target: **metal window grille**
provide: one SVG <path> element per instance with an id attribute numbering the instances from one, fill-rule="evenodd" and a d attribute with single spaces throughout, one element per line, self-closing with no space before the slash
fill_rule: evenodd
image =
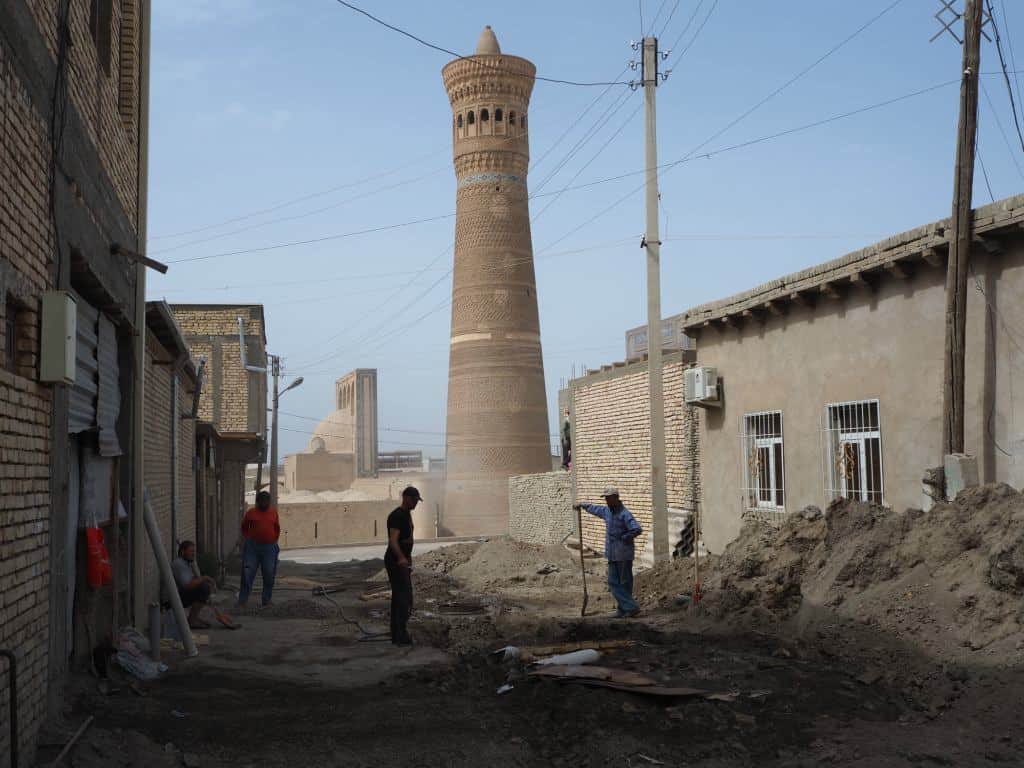
<path id="1" fill-rule="evenodd" d="M 771 411 L 743 415 L 741 442 L 741 454 L 743 465 L 743 514 L 772 522 L 780 522 L 785 512 L 785 469 L 782 418 L 782 411 Z"/>
<path id="2" fill-rule="evenodd" d="M 833 404 L 827 405 L 824 417 L 823 434 L 825 443 L 824 458 L 824 474 L 826 495 L 829 500 L 844 498 L 882 504 L 884 492 L 879 400 L 874 399 Z"/>

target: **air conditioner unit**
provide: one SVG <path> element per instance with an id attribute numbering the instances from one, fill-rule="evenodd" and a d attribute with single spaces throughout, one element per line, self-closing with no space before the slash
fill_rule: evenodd
<path id="1" fill-rule="evenodd" d="M 717 369 L 713 367 L 694 367 L 685 370 L 684 389 L 684 398 L 687 405 L 712 405 L 716 406 L 720 404 Z"/>

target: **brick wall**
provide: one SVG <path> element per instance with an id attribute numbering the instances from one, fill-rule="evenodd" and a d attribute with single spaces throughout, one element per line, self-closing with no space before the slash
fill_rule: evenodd
<path id="1" fill-rule="evenodd" d="M 191 411 L 193 382 L 187 374 L 178 372 L 178 419 L 177 465 L 174 471 L 170 464 L 172 450 L 172 419 L 171 408 L 173 357 L 150 333 L 147 339 L 147 359 L 144 416 L 146 432 L 145 453 L 145 480 L 150 502 L 157 519 L 166 553 L 171 559 L 176 555 L 177 543 L 185 539 L 196 540 L 196 512 L 195 477 L 192 458 L 195 451 L 194 421 L 179 418 Z M 144 553 L 146 593 L 149 601 L 158 597 L 160 585 L 158 566 L 147 541 L 147 548 Z M 177 494 L 176 537 L 172 530 L 172 470 L 177 476 Z"/>
<path id="2" fill-rule="evenodd" d="M 564 540 L 567 535 L 575 531 L 575 514 L 572 509 L 571 475 L 563 469 L 555 472 L 516 476 L 509 478 L 509 535 L 515 540 L 542 545 L 556 544 Z"/>
<path id="3" fill-rule="evenodd" d="M 266 366 L 266 357 L 262 342 L 264 331 L 261 308 L 250 306 L 176 305 L 171 308 L 190 346 L 193 359 L 206 358 L 206 376 L 200 403 L 199 417 L 214 424 L 222 433 L 243 432 L 264 432 L 266 422 L 266 376 L 244 371 L 238 338 L 237 317 L 243 317 L 250 366 Z M 253 397 L 259 398 L 260 405 L 254 406 Z"/>
<path id="4" fill-rule="evenodd" d="M 577 500 L 598 503 L 604 486 L 613 485 L 619 488 L 623 502 L 645 529 L 637 543 L 639 552 L 646 548 L 651 527 L 650 430 L 647 365 L 643 362 L 594 373 L 572 382 L 574 440 L 572 454 Z M 666 446 L 666 471 L 669 507 L 688 511 L 694 509 L 699 495 L 700 457 L 697 435 L 700 410 L 683 405 L 683 373 L 687 364 L 677 355 L 666 355 L 663 375 Z M 603 552 L 604 542 L 603 524 L 595 518 L 584 516 L 584 542 L 597 551 Z"/>
<path id="5" fill-rule="evenodd" d="M 70 102 L 82 121 L 89 141 L 97 150 L 125 212 L 134 221 L 137 209 L 137 149 L 138 123 L 134 102 L 125 103 L 126 113 L 122 115 L 122 84 L 129 93 L 137 89 L 138 63 L 138 15 L 135 11 L 138 0 L 113 0 L 113 12 L 110 21 L 110 55 L 107 69 L 101 67 L 97 48 L 89 28 L 91 0 L 71 0 L 69 16 L 70 34 L 68 92 Z M 54 60 L 57 50 L 57 0 L 26 0 Z"/>
<path id="6" fill-rule="evenodd" d="M 49 658 L 49 635 L 64 637 L 62 620 L 50 626 L 50 580 L 53 566 L 50 561 L 50 532 L 59 530 L 66 520 L 64 508 L 51 518 L 51 466 L 64 466 L 61 452 L 51 450 L 51 429 L 62 428 L 51 389 L 38 383 L 38 311 L 42 293 L 54 286 L 53 262 L 54 240 L 49 208 L 49 119 L 58 35 L 56 0 L 18 0 L 0 5 L 0 322 L 12 297 L 23 331 L 19 338 L 16 372 L 0 371 L 0 647 L 15 649 L 19 659 L 21 743 L 25 765 L 33 763 L 36 734 L 45 712 L 47 690 L 55 691 L 64 661 Z M 89 28 L 90 0 L 69 0 L 68 107 L 55 192 L 59 201 L 75 201 L 59 208 L 65 257 L 68 243 L 79 247 L 90 267 L 113 260 L 104 247 L 117 229 L 119 241 L 135 246 L 129 230 L 137 216 L 137 119 L 134 93 L 140 68 L 138 57 L 136 0 L 114 0 L 109 28 L 110 54 L 107 67 L 101 67 Z M 7 667 L 0 663 L 0 766 L 8 765 Z M 124 265 L 118 264 L 108 274 L 124 282 Z M 62 288 L 68 286 L 70 268 L 64 264 Z M 62 600 L 52 608 L 57 617 L 65 610 Z M 54 487 L 59 496 L 63 479 L 55 476 Z M 4 359 L 3 339 L 0 333 L 0 360 Z M 52 499 L 60 507 L 64 498 Z"/>

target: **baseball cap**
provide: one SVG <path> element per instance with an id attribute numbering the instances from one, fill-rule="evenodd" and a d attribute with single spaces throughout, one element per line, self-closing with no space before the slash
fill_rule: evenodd
<path id="1" fill-rule="evenodd" d="M 619 496 L 619 491 L 617 487 L 611 486 L 606 486 L 602 494 L 602 497 L 606 498 L 614 496 Z"/>
<path id="2" fill-rule="evenodd" d="M 423 498 L 420 494 L 419 490 L 413 486 L 407 486 L 402 492 L 402 496 L 405 497 L 410 496 L 418 500 L 423 500 Z"/>

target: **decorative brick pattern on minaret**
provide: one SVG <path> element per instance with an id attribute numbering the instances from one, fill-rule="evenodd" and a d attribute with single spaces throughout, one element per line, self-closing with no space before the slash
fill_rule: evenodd
<path id="1" fill-rule="evenodd" d="M 511 476 L 551 471 L 551 455 L 527 192 L 529 105 L 536 67 L 526 59 L 502 54 L 492 29 L 486 27 L 473 58 L 454 60 L 443 69 L 443 79 L 453 111 L 454 164 L 458 182 L 447 422 L 447 477 L 442 529 L 451 536 L 508 533 L 508 480 Z"/>

